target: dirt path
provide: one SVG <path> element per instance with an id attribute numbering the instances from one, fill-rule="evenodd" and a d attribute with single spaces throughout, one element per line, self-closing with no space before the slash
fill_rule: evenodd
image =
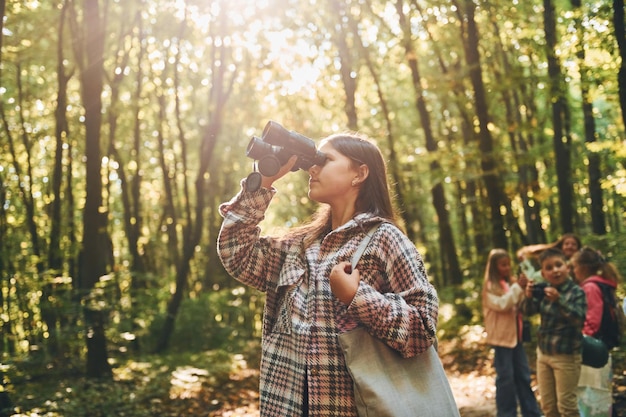
<path id="1" fill-rule="evenodd" d="M 442 357 L 451 388 L 459 409 L 461 417 L 496 417 L 495 398 L 495 375 L 491 362 L 491 357 L 488 349 L 476 347 L 470 348 L 466 346 L 446 346 Z M 626 417 L 626 352 L 614 352 L 614 406 L 619 417 Z M 249 395 L 242 395 L 240 390 L 238 400 L 229 407 L 224 408 L 209 416 L 238 417 L 259 417 L 258 404 L 258 393 L 255 385 L 248 390 Z M 254 374 L 248 382 L 258 383 L 258 375 Z M 533 386 L 536 390 L 536 382 L 533 374 Z"/>
<path id="2" fill-rule="evenodd" d="M 492 417 L 496 416 L 494 399 L 495 391 L 493 376 L 489 375 L 481 375 L 477 373 L 448 375 L 452 391 L 460 411 L 461 417 Z M 213 417 L 259 417 L 258 403 L 258 399 L 256 395 L 252 395 L 246 398 L 240 397 L 241 403 L 226 407 L 210 414 Z"/>
<path id="3" fill-rule="evenodd" d="M 468 374 L 460 374 L 448 376 L 453 393 L 462 417 L 493 417 L 496 415 L 495 404 L 495 388 L 493 375 L 481 375 L 478 373 L 472 373 Z"/>

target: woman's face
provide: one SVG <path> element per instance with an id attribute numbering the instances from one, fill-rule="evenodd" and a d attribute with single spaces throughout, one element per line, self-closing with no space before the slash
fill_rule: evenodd
<path id="1" fill-rule="evenodd" d="M 327 157 L 326 161 L 322 166 L 314 165 L 309 170 L 309 196 L 313 201 L 335 205 L 347 201 L 348 196 L 358 193 L 358 187 L 353 186 L 353 181 L 358 178 L 358 172 L 354 165 L 353 161 L 333 148 L 331 144 L 327 142 L 320 147 L 320 151 L 324 153 Z"/>
<path id="2" fill-rule="evenodd" d="M 576 239 L 571 237 L 569 237 L 565 239 L 564 238 L 561 249 L 562 251 L 568 259 L 570 258 L 580 249 L 578 243 Z"/>

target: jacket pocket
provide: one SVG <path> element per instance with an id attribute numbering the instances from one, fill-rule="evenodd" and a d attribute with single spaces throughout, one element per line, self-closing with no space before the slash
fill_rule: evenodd
<path id="1" fill-rule="evenodd" d="M 291 334 L 294 298 L 301 287 L 306 277 L 306 269 L 299 251 L 288 253 L 284 263 L 277 282 L 275 288 L 268 290 L 267 298 L 268 296 L 266 315 L 271 309 L 270 318 L 273 322 L 269 324 L 269 329 L 272 333 Z"/>

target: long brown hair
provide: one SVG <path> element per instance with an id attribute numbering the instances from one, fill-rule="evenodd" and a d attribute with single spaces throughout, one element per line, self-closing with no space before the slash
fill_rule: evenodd
<path id="1" fill-rule="evenodd" d="M 356 202 L 356 214 L 367 213 L 380 217 L 396 225 L 396 216 L 388 186 L 386 165 L 380 149 L 369 139 L 359 134 L 351 133 L 332 134 L 321 142 L 328 143 L 338 152 L 351 159 L 356 169 L 363 164 L 367 165 L 370 173 L 360 187 Z M 331 228 L 331 213 L 329 205 L 321 205 L 314 215 L 309 223 L 294 229 L 288 234 L 292 237 L 302 236 L 306 247 L 320 236 L 329 232 Z"/>

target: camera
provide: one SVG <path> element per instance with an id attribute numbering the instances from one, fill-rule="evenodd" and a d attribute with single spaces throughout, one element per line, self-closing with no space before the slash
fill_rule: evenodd
<path id="1" fill-rule="evenodd" d="M 543 299 L 545 295 L 544 290 L 548 285 L 549 284 L 544 282 L 540 282 L 538 283 L 534 283 L 533 287 L 532 288 L 532 297 L 536 299 L 541 300 Z"/>
<path id="2" fill-rule="evenodd" d="M 256 137 L 252 137 L 246 149 L 246 156 L 258 161 L 257 166 L 260 173 L 265 176 L 271 176 L 275 175 L 291 156 L 296 155 L 298 159 L 292 170 L 293 171 L 300 169 L 307 170 L 314 165 L 323 165 L 326 159 L 326 155 L 316 149 L 315 143 L 310 139 L 296 132 L 289 131 L 279 124 L 273 121 L 269 121 L 264 128 L 261 138 Z"/>

